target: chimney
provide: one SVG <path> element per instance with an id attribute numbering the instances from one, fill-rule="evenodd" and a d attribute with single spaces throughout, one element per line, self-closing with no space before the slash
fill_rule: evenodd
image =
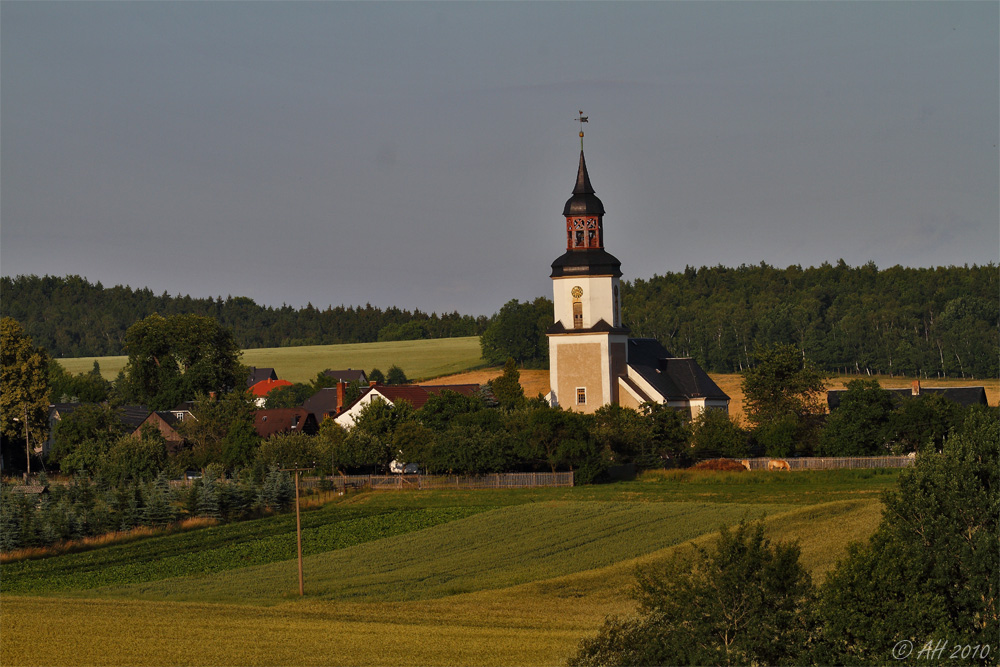
<path id="1" fill-rule="evenodd" d="M 342 381 L 338 381 L 336 386 L 337 392 L 337 407 L 340 408 L 344 406 L 346 394 L 346 383 Z"/>
<path id="2" fill-rule="evenodd" d="M 911 391 L 912 396 L 920 396 L 920 382 L 918 378 L 912 382 Z"/>
<path id="3" fill-rule="evenodd" d="M 377 381 L 369 381 L 369 385 L 370 387 L 374 387 L 377 386 Z"/>

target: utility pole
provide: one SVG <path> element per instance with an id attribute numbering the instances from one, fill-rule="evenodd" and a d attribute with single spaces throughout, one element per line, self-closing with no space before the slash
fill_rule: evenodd
<path id="1" fill-rule="evenodd" d="M 300 596 L 304 596 L 303 560 L 299 498 L 299 473 L 308 470 L 313 470 L 313 467 L 301 468 L 294 464 L 295 467 L 281 470 L 295 473 L 295 493 L 296 515 L 297 541 L 298 563 L 298 572 L 299 590 Z"/>
<path id="2" fill-rule="evenodd" d="M 24 414 L 26 449 L 27 475 L 28 479 L 30 479 L 31 470 L 30 467 L 30 461 L 31 453 L 29 441 L 28 411 L 27 403 L 24 403 Z"/>

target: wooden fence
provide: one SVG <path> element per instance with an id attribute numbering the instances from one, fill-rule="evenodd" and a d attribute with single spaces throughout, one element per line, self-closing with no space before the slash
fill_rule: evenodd
<path id="1" fill-rule="evenodd" d="M 302 484 L 308 488 L 325 486 L 341 491 L 348 489 L 394 490 L 399 489 L 499 489 L 574 486 L 574 472 L 558 472 L 556 473 L 505 473 L 474 476 L 426 475 L 418 474 L 380 475 L 358 475 L 319 477 L 302 477 Z"/>
<path id="2" fill-rule="evenodd" d="M 903 468 L 913 466 L 916 458 L 908 456 L 881 456 L 879 457 L 813 457 L 791 458 L 770 458 L 732 459 L 745 465 L 749 464 L 750 470 L 765 470 L 777 467 L 783 469 L 786 462 L 789 470 L 845 469 Z M 770 464 L 774 461 L 775 465 Z"/>

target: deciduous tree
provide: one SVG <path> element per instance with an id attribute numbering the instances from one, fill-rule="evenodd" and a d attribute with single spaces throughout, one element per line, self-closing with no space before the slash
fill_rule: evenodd
<path id="1" fill-rule="evenodd" d="M 125 345 L 129 357 L 125 370 L 127 380 L 126 394 L 132 400 L 155 409 L 168 409 L 199 394 L 224 393 L 245 385 L 246 369 L 239 363 L 240 351 L 231 333 L 212 318 L 194 315 L 175 315 L 164 317 L 154 314 L 132 325 L 126 333 Z"/>
<path id="2" fill-rule="evenodd" d="M 812 589 L 810 577 L 800 563 L 798 545 L 771 542 L 764 535 L 763 525 L 742 523 L 734 530 L 723 527 L 717 540 L 708 547 L 695 546 L 691 556 L 676 555 L 663 566 L 641 569 L 634 594 L 640 606 L 635 618 L 607 620 L 597 636 L 583 641 L 577 654 L 569 660 L 570 665 L 762 665 L 800 664 L 809 637 L 808 610 Z"/>
<path id="3" fill-rule="evenodd" d="M 25 442 L 26 464 L 30 471 L 30 456 L 28 450 L 40 445 L 46 436 L 48 422 L 47 418 L 49 402 L 48 357 L 46 350 L 34 346 L 31 338 L 25 334 L 20 324 L 11 318 L 4 317 L 0 319 L 0 433 L 8 439 Z"/>

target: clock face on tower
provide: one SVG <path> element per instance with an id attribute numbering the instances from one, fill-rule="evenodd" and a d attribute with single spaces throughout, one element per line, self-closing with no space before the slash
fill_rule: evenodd
<path id="1" fill-rule="evenodd" d="M 574 286 L 571 291 L 572 296 L 575 298 L 579 298 L 581 297 L 583 293 L 583 289 L 579 286 Z"/>

